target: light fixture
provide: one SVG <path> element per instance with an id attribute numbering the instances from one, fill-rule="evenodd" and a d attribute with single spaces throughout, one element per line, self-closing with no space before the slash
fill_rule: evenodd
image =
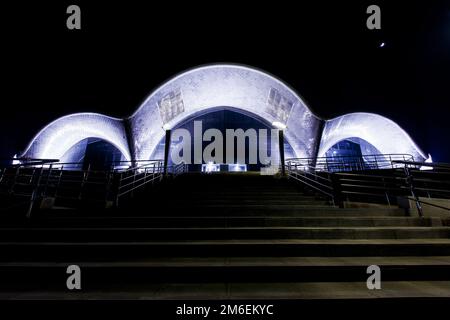
<path id="1" fill-rule="evenodd" d="M 209 162 L 206 164 L 202 164 L 202 172 L 208 173 L 215 172 L 219 172 L 220 170 L 220 164 L 214 164 L 213 162 Z"/>
<path id="2" fill-rule="evenodd" d="M 247 170 L 247 165 L 245 164 L 228 164 L 228 171 L 231 172 L 246 172 Z"/>
<path id="3" fill-rule="evenodd" d="M 421 166 L 419 169 L 423 171 L 426 170 L 433 170 L 433 167 L 427 166 Z M 433 162 L 431 154 L 428 154 L 428 158 L 423 162 L 427 163 L 433 163 Z"/>
<path id="4" fill-rule="evenodd" d="M 286 129 L 287 127 L 286 125 L 278 121 L 274 121 L 273 123 L 272 121 L 272 126 L 274 126 L 274 127 L 279 129 L 282 130 Z"/>
<path id="5" fill-rule="evenodd" d="M 17 155 L 16 153 L 13 157 L 12 165 L 13 163 L 13 165 L 17 165 L 21 164 L 21 161 L 19 160 L 17 160 Z"/>

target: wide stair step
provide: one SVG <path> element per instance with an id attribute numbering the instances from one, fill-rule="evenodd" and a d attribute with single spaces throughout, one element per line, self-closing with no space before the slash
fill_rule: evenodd
<path id="1" fill-rule="evenodd" d="M 57 208 L 33 212 L 32 219 L 12 216 L 3 219 L 0 228 L 0 299 L 223 299 L 283 299 L 302 300 L 320 299 L 417 298 L 450 297 L 450 229 L 448 219 L 410 217 L 404 210 L 394 206 L 369 206 L 365 208 L 341 208 L 331 205 L 328 199 L 306 192 L 300 185 L 288 180 L 254 174 L 186 174 L 173 179 L 168 179 L 145 190 L 137 190 L 133 196 L 119 201 L 119 208 L 99 209 L 88 207 L 75 209 Z M 75 295 L 65 290 L 66 266 L 76 264 L 82 268 L 83 290 Z M 382 290 L 367 290 L 367 267 L 374 264 L 380 266 L 382 273 Z"/>
<path id="2" fill-rule="evenodd" d="M 64 242 L 60 241 L 42 242 L 0 242 L 1 253 L 0 261 L 39 261 L 43 259 L 62 259 L 70 261 L 96 261 L 124 259 L 128 260 L 143 259 L 151 257 L 207 257 L 248 256 L 259 257 L 263 256 L 274 257 L 302 256 L 331 257 L 388 256 L 450 256 L 450 239 L 385 239 L 363 240 L 339 239 L 326 240 L 322 239 L 292 240 L 212 240 L 133 242 Z"/>
<path id="3" fill-rule="evenodd" d="M 319 257 L 232 257 L 220 258 L 216 257 L 200 258 L 150 258 L 138 261 L 79 262 L 78 265 L 82 268 L 85 281 L 84 291 L 92 291 L 104 289 L 113 290 L 118 290 L 126 284 L 127 289 L 139 289 L 145 292 L 155 284 L 183 284 L 195 283 L 205 285 L 222 282 L 239 284 L 256 283 L 263 279 L 265 284 L 269 287 L 275 287 L 282 283 L 303 283 L 307 285 L 312 282 L 351 282 L 364 283 L 367 277 L 366 267 L 374 264 L 381 267 L 383 274 L 383 281 L 432 281 L 441 280 L 450 281 L 450 256 L 431 256 L 422 258 L 412 257 L 343 257 L 339 258 Z M 62 290 L 61 276 L 71 261 L 35 261 L 33 262 L 0 262 L 0 278 L 2 285 L 2 289 L 17 289 L 17 283 L 21 283 L 20 290 L 37 290 L 41 286 L 55 290 Z"/>
<path id="4" fill-rule="evenodd" d="M 49 217 L 37 220 L 24 226 L 22 221 L 12 221 L 3 224 L 3 227 L 24 229 L 29 228 L 87 228 L 91 227 L 102 228 L 109 228 L 113 227 L 124 228 L 131 228 L 137 226 L 140 228 L 195 228 L 204 227 L 208 228 L 231 227 L 348 227 L 417 227 L 421 226 L 425 227 L 438 226 L 442 225 L 441 219 L 429 218 L 405 217 L 388 216 L 382 217 L 377 216 L 373 217 L 367 216 L 356 217 L 348 216 L 284 216 L 280 215 L 276 216 L 266 216 L 263 215 L 259 216 L 157 216 L 127 217 L 88 217 L 84 218 L 74 217 Z"/>
<path id="5" fill-rule="evenodd" d="M 416 238 L 420 239 L 433 238 L 450 238 L 450 227 L 331 227 L 226 227 L 212 228 L 208 227 L 196 228 L 177 228 L 168 227 L 164 228 L 12 228 L 0 229 L 0 241 L 82 241 L 86 242 L 101 241 L 125 241 L 134 242 L 138 241 L 197 240 L 208 239 L 212 240 L 233 239 L 239 240 L 244 239 L 362 239 L 407 239 Z"/>

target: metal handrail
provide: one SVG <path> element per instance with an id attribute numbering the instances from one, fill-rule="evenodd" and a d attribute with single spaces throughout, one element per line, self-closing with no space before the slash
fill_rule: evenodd
<path id="1" fill-rule="evenodd" d="M 120 172 L 118 189 L 116 201 L 118 204 L 119 198 L 127 194 L 132 194 L 135 190 L 144 186 L 149 183 L 152 183 L 158 179 L 161 180 L 163 177 L 163 160 L 155 160 L 150 162 L 143 165 L 125 170 Z"/>
<path id="2" fill-rule="evenodd" d="M 131 168 L 121 172 L 119 178 L 117 195 L 115 201 L 117 206 L 120 198 L 128 194 L 133 195 L 134 191 L 141 188 L 150 183 L 161 181 L 165 175 L 164 168 L 164 160 L 150 160 L 144 165 L 132 168 Z M 174 177 L 180 174 L 187 172 L 187 166 L 184 162 L 179 164 L 168 167 L 169 171 Z"/>
<path id="3" fill-rule="evenodd" d="M 342 194 L 364 195 L 378 197 L 384 197 L 390 205 L 390 197 L 396 196 L 414 200 L 420 216 L 423 216 L 423 210 L 421 204 L 422 203 L 443 209 L 450 210 L 450 208 L 447 208 L 427 202 L 423 201 L 419 198 L 419 191 L 426 192 L 430 197 L 430 193 L 446 193 L 450 198 L 450 189 L 443 189 L 433 188 L 429 186 L 425 187 L 421 187 L 419 183 L 424 182 L 432 183 L 447 184 L 445 181 L 429 179 L 416 179 L 414 174 L 423 173 L 423 171 L 411 171 L 410 166 L 413 165 L 421 167 L 424 166 L 424 163 L 412 162 L 402 162 L 403 166 L 403 172 L 397 169 L 397 174 L 402 174 L 402 176 L 391 176 L 369 175 L 354 173 L 335 173 Z M 382 194 L 374 192 L 370 193 L 353 190 L 356 189 L 369 189 L 374 191 L 378 190 L 382 191 Z M 430 173 L 436 177 L 440 173 Z M 356 179 L 349 179 L 349 177 L 356 177 Z M 372 180 L 374 178 L 379 180 Z"/>
<path id="4" fill-rule="evenodd" d="M 286 160 L 286 165 L 288 176 L 321 193 L 329 197 L 334 201 L 342 202 L 344 198 L 351 196 L 375 197 L 384 198 L 390 206 L 392 197 L 401 197 L 414 200 L 420 216 L 423 216 L 423 211 L 421 203 L 447 210 L 450 210 L 450 208 L 443 207 L 420 199 L 418 195 L 426 193 L 429 198 L 433 194 L 450 198 L 450 192 L 449 183 L 446 178 L 450 172 L 450 164 L 442 163 L 427 163 L 411 161 L 393 160 L 391 167 L 393 175 L 386 175 L 351 172 L 335 172 L 325 171 L 321 168 L 312 165 L 312 161 L 302 161 L 306 158 L 301 159 L 298 158 Z M 424 167 L 431 167 L 436 170 L 430 171 L 426 171 L 418 170 Z"/>
<path id="5" fill-rule="evenodd" d="M 395 164 L 403 164 L 408 166 L 409 167 L 413 166 L 414 167 L 430 167 L 438 169 L 449 170 L 450 172 L 450 163 L 429 163 L 423 162 L 409 161 L 393 160 L 392 162 Z"/>
<path id="6" fill-rule="evenodd" d="M 314 171 L 311 166 L 306 171 L 304 166 L 291 161 L 287 161 L 285 166 L 287 175 L 292 178 L 298 181 L 320 193 L 325 196 L 329 197 L 333 205 L 335 205 L 335 200 L 334 189 L 332 185 L 333 183 L 329 175 L 326 177 L 321 176 Z M 303 169 L 299 169 L 299 167 L 303 167 Z"/>
<path id="7" fill-rule="evenodd" d="M 435 204 L 425 201 L 419 199 L 417 200 L 413 198 L 407 197 L 406 198 L 406 199 L 420 202 L 421 204 L 425 204 L 431 206 L 441 209 L 445 210 L 450 211 L 450 208 L 441 206 L 436 204 Z"/>
<path id="8" fill-rule="evenodd" d="M 79 162 L 69 162 L 63 163 L 53 160 L 25 159 L 29 162 L 19 164 L 9 165 L 0 169 L 0 192 L 12 195 L 21 195 L 29 197 L 30 207 L 27 215 L 29 215 L 35 201 L 46 197 L 79 200 L 89 195 L 91 189 L 85 189 L 91 186 L 99 192 L 105 192 L 104 200 L 114 200 L 117 204 L 117 199 L 127 194 L 132 194 L 136 190 L 148 184 L 163 180 L 163 160 L 152 160 L 118 161 L 110 162 L 110 169 L 100 170 L 93 170 L 90 165 L 83 169 L 84 164 Z M 187 171 L 187 165 L 182 163 L 170 169 L 170 175 L 176 176 Z M 97 200 L 89 198 L 93 201 Z"/>
<path id="9" fill-rule="evenodd" d="M 329 171 L 327 172 L 346 171 L 364 170 L 373 169 L 396 169 L 399 165 L 392 162 L 396 160 L 414 161 L 414 157 L 409 154 L 372 154 L 370 155 L 363 155 L 357 156 L 355 155 L 311 158 L 295 158 L 287 159 L 286 161 L 296 162 L 307 167 L 314 167 L 316 171 Z"/>

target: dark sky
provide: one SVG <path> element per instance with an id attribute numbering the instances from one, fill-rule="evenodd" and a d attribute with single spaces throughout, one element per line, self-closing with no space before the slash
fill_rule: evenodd
<path id="1" fill-rule="evenodd" d="M 435 161 L 450 161 L 450 133 L 450 3 L 442 1 L 335 1 L 328 3 L 321 1 L 273 1 L 266 3 L 258 1 L 251 5 L 243 1 L 185 1 L 180 4 L 164 1 L 165 5 L 149 1 L 123 1 L 115 4 L 111 1 L 50 1 L 33 1 L 1 6 L 1 87 L 0 156 L 9 156 L 23 149 L 38 130 L 50 121 L 68 113 L 90 111 L 120 117 L 129 116 L 154 88 L 175 74 L 198 65 L 217 62 L 234 62 L 261 68 L 279 77 L 295 89 L 315 112 L 326 119 L 349 112 L 362 111 L 379 113 L 394 120 L 408 132 L 424 151 L 432 154 Z M 66 9 L 69 4 L 79 4 L 82 11 L 82 31 L 66 30 Z M 369 4 L 378 4 L 382 11 L 382 29 L 374 31 L 366 28 L 366 9 Z M 384 41 L 385 47 L 378 47 Z"/>

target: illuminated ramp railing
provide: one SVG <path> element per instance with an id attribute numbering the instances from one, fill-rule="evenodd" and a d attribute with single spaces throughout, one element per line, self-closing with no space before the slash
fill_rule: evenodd
<path id="1" fill-rule="evenodd" d="M 404 166 L 404 171 L 407 181 L 405 188 L 408 190 L 411 195 L 406 199 L 415 201 L 419 214 L 423 215 L 422 205 L 425 205 L 447 211 L 450 215 L 450 164 L 446 163 L 427 163 L 415 162 L 395 161 L 396 164 Z M 449 200 L 445 201 L 448 206 L 444 206 L 431 202 L 434 199 Z"/>
<path id="2" fill-rule="evenodd" d="M 297 161 L 297 159 L 292 159 L 286 161 L 285 167 L 287 176 L 299 182 L 318 193 L 330 199 L 331 203 L 335 206 L 335 199 L 336 195 L 335 193 L 335 189 L 333 185 L 332 174 L 329 172 L 320 171 L 316 170 L 316 168 L 309 164 L 305 164 L 301 161 Z"/>
<path id="3" fill-rule="evenodd" d="M 26 207 L 27 215 L 30 213 L 34 203 L 42 190 L 42 186 L 47 183 L 48 179 L 48 170 L 56 160 L 52 159 L 10 159 L 13 164 L 0 168 L 0 212 L 11 210 L 18 210 Z"/>
<path id="4" fill-rule="evenodd" d="M 94 166 L 82 163 L 61 163 L 56 160 L 36 160 L 30 161 L 26 160 L 18 164 L 10 165 L 0 169 L 0 211 L 14 210 L 18 206 L 27 206 L 27 216 L 31 214 L 32 209 L 38 204 L 42 208 L 48 208 L 56 206 L 63 207 L 91 206 L 106 207 L 118 205 L 119 199 L 133 195 L 135 191 L 160 181 L 166 176 L 174 177 L 187 171 L 186 164 L 181 164 L 168 167 L 164 170 L 163 160 L 123 161 L 108 163 L 102 169 L 98 169 Z"/>
<path id="5" fill-rule="evenodd" d="M 175 177 L 183 173 L 187 172 L 187 166 L 183 163 L 166 167 L 164 161 L 159 159 L 155 160 L 140 160 L 134 161 L 134 165 L 126 168 L 118 168 L 114 169 L 117 182 L 117 186 L 113 186 L 112 188 L 116 189 L 114 203 L 118 207 L 120 199 L 126 197 L 126 196 L 133 197 L 135 191 L 143 189 L 150 184 L 154 184 L 161 181 L 163 178 L 168 176 Z"/>
<path id="6" fill-rule="evenodd" d="M 288 177 L 300 182 L 307 188 L 330 199 L 334 203 L 341 206 L 346 202 L 364 202 L 383 203 L 389 205 L 398 205 L 404 200 L 412 200 L 416 205 L 419 215 L 423 216 L 422 204 L 442 209 L 450 212 L 450 208 L 432 202 L 432 199 L 450 199 L 450 164 L 439 164 L 397 160 L 393 160 L 388 170 L 358 170 L 352 171 L 344 170 L 336 172 L 316 168 L 303 159 L 287 159 L 286 166 Z"/>
<path id="7" fill-rule="evenodd" d="M 391 171 L 378 171 L 361 174 L 362 173 L 339 172 L 333 174 L 336 188 L 334 193 L 339 194 L 341 201 L 354 201 L 381 202 L 389 205 L 394 204 L 399 204 L 401 199 L 412 200 L 416 205 L 419 215 L 423 216 L 423 211 L 422 204 L 441 209 L 450 213 L 450 207 L 443 206 L 432 202 L 438 199 L 442 200 L 449 204 L 450 196 L 450 164 L 439 164 L 403 161 L 395 161 L 395 166 L 399 165 L 403 168 L 397 168 Z M 431 169 L 433 170 L 424 170 L 424 168 Z M 384 174 L 376 174 L 381 172 Z"/>
<path id="8" fill-rule="evenodd" d="M 118 183 L 117 192 L 115 200 L 115 204 L 118 205 L 119 199 L 127 195 L 133 196 L 134 192 L 138 189 L 142 188 L 148 184 L 152 184 L 162 180 L 164 176 L 164 160 L 150 160 L 148 161 L 139 161 L 137 166 L 122 170 L 119 169 L 118 174 Z"/>
<path id="9" fill-rule="evenodd" d="M 350 156 L 339 156 L 308 158 L 302 158 L 288 159 L 288 161 L 302 165 L 306 168 L 313 167 L 315 171 L 326 171 L 330 172 L 351 171 L 363 170 L 384 169 L 393 169 L 397 167 L 404 167 L 400 164 L 394 162 L 397 161 L 414 161 L 414 156 L 407 154 L 370 154 L 372 155 Z"/>

